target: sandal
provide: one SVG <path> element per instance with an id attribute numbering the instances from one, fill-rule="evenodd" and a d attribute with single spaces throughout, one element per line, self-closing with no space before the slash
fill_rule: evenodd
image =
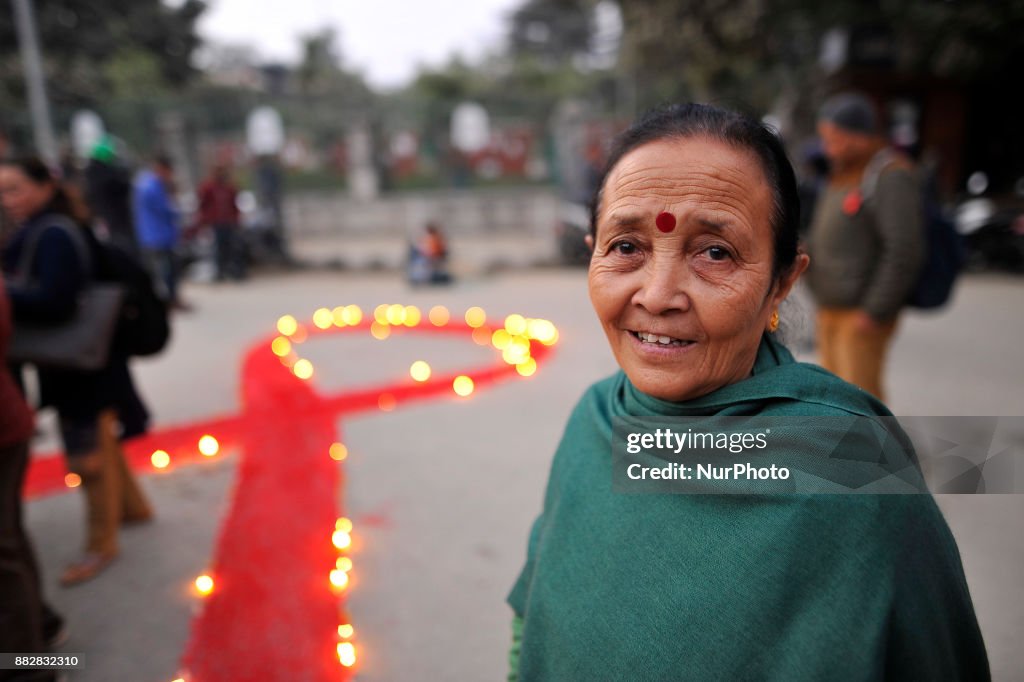
<path id="1" fill-rule="evenodd" d="M 90 552 L 85 554 L 79 561 L 67 567 L 61 577 L 60 582 L 62 586 L 69 587 L 90 580 L 105 569 L 113 560 L 117 554 L 103 554 Z"/>

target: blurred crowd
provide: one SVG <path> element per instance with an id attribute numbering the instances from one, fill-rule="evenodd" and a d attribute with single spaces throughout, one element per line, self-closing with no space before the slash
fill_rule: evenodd
<path id="1" fill-rule="evenodd" d="M 84 491 L 85 539 L 80 556 L 60 574 L 61 585 L 74 586 L 97 576 L 118 556 L 118 530 L 123 524 L 146 523 L 155 513 L 125 459 L 121 441 L 147 431 L 150 413 L 134 383 L 129 363 L 131 357 L 159 353 L 170 338 L 170 313 L 192 308 L 181 296 L 179 282 L 183 236 L 209 233 L 215 246 L 215 280 L 244 280 L 247 275 L 247 256 L 242 242 L 237 187 L 226 164 L 214 163 L 197 191 L 195 215 L 187 225 L 180 207 L 173 164 L 167 155 L 157 154 L 135 174 L 119 157 L 114 140 L 105 136 L 94 145 L 84 166 L 53 168 L 35 156 L 14 156 L 0 137 L 0 262 L 4 276 L 0 285 L 0 354 L 6 361 L 0 369 L 0 497 L 0 650 L 43 654 L 67 637 L 63 618 L 46 604 L 34 553 L 24 528 L 21 499 L 35 425 L 33 407 L 55 409 L 70 482 Z M 33 671 L 3 679 L 53 679 L 52 671 Z"/>

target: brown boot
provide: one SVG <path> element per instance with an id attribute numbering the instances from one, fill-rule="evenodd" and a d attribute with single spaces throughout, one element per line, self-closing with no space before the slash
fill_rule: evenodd
<path id="1" fill-rule="evenodd" d="M 119 440 L 110 445 L 114 451 L 113 458 L 115 462 L 118 480 L 117 487 L 120 498 L 120 521 L 122 525 L 142 524 L 151 521 L 154 516 L 153 509 L 128 464 Z"/>
<path id="2" fill-rule="evenodd" d="M 107 565 L 118 553 L 118 529 L 122 513 L 122 501 L 117 460 L 118 445 L 113 430 L 116 424 L 116 414 L 109 409 L 98 416 L 98 435 L 95 449 L 87 454 L 69 458 L 69 468 L 81 477 L 81 486 L 86 502 L 86 544 L 84 556 L 67 569 L 62 580 L 62 584 L 74 584 L 93 577 Z"/>

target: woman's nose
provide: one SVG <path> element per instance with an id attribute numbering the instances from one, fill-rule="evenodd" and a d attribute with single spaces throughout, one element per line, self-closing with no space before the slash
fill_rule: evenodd
<path id="1" fill-rule="evenodd" d="M 677 259 L 655 256 L 641 272 L 642 280 L 638 289 L 632 298 L 632 303 L 643 308 L 652 315 L 660 315 L 676 311 L 688 311 L 692 303 L 686 290 L 689 276 L 684 264 Z"/>

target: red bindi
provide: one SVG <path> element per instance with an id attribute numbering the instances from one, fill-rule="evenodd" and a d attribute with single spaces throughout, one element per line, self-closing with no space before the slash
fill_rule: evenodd
<path id="1" fill-rule="evenodd" d="M 666 233 L 673 231 L 676 225 L 676 218 L 670 213 L 666 212 L 662 212 L 656 216 L 656 225 L 659 231 Z"/>

